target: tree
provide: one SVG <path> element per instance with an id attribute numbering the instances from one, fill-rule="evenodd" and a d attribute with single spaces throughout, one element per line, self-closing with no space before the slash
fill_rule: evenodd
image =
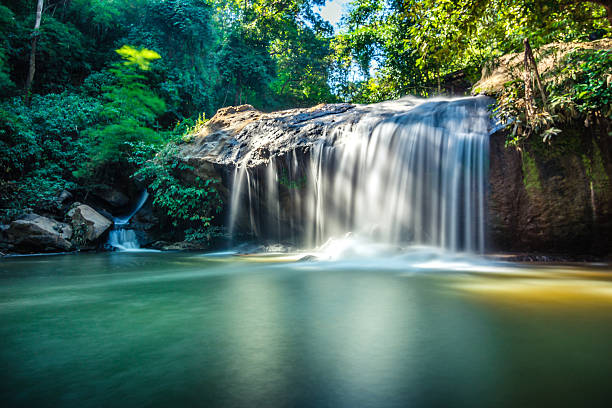
<path id="1" fill-rule="evenodd" d="M 112 84 L 105 87 L 104 102 L 100 115 L 102 122 L 86 132 L 90 141 L 89 150 L 89 159 L 76 174 L 80 177 L 92 177 L 97 172 L 102 172 L 106 170 L 119 171 L 128 164 L 129 157 L 134 145 L 139 143 L 152 144 L 158 144 L 162 142 L 156 124 L 156 120 L 165 110 L 165 103 L 146 85 L 146 76 L 141 72 L 150 70 L 151 62 L 160 58 L 160 54 L 148 49 L 138 49 L 125 45 L 115 51 L 124 59 L 123 63 L 115 63 L 109 71 L 114 77 Z"/>
<path id="2" fill-rule="evenodd" d="M 268 43 L 264 40 L 258 39 L 248 34 L 244 29 L 237 27 L 227 36 L 218 54 L 218 64 L 220 73 L 226 84 L 234 86 L 234 105 L 239 105 L 242 101 L 243 92 L 246 88 L 258 92 L 262 92 L 270 82 L 274 73 L 274 68 L 273 63 L 268 52 Z"/>
<path id="3" fill-rule="evenodd" d="M 35 21 L 34 30 L 32 33 L 30 58 L 28 74 L 26 82 L 25 91 L 25 99 L 27 103 L 30 98 L 30 94 L 32 83 L 34 78 L 35 70 L 35 65 L 36 51 L 37 41 L 40 34 L 39 31 L 42 16 L 43 6 L 44 0 L 38 0 L 37 4 L 36 17 Z"/>
<path id="4" fill-rule="evenodd" d="M 413 37 L 413 44 L 418 49 L 424 65 L 429 59 L 436 59 L 447 71 L 469 65 L 478 66 L 485 60 L 510 52 L 520 52 L 523 48 L 523 42 L 526 37 L 533 48 L 555 41 L 571 41 L 587 38 L 590 33 L 597 29 L 611 29 L 605 18 L 605 10 L 594 2 L 581 1 L 521 0 L 466 0 L 450 1 L 417 0 L 409 2 L 403 11 L 412 15 L 414 23 L 410 32 Z"/>
<path id="5" fill-rule="evenodd" d="M 203 111 L 211 117 L 218 105 L 217 86 L 219 78 L 215 55 L 219 47 L 222 35 L 215 20 L 215 9 L 209 2 L 198 0 L 168 0 L 152 2 L 145 8 L 122 42 L 156 50 L 163 57 L 153 68 L 150 77 L 167 104 L 167 114 L 163 120 L 165 124 L 170 125 L 179 120 L 198 115 Z"/>
<path id="6" fill-rule="evenodd" d="M 10 45 L 8 38 L 15 25 L 14 14 L 10 9 L 4 6 L 0 5 L 0 39 L 0 60 L 0 97 L 7 96 L 11 92 L 15 85 L 11 79 L 10 74 L 10 67 L 8 62 Z"/>
<path id="7" fill-rule="evenodd" d="M 612 25 L 612 0 L 581 0 L 584 2 L 593 3 L 601 6 L 605 9 L 607 18 L 610 25 L 611 27 Z"/>
<path id="8" fill-rule="evenodd" d="M 551 42 L 583 40 L 598 31 L 609 31 L 610 27 L 603 4 L 610 1 L 489 0 L 363 0 L 355 3 L 346 20 L 347 33 L 337 38 L 336 45 L 339 59 L 356 63 L 360 67 L 365 77 L 359 92 L 379 98 L 396 97 L 403 93 L 427 94 L 436 89 L 445 76 L 460 70 L 474 81 L 480 74 L 480 69 L 484 63 L 506 53 L 522 51 L 525 37 L 534 48 Z M 368 73 L 372 63 L 380 67 L 376 78 L 369 78 Z M 418 84 L 427 84 L 428 89 L 419 89 Z"/>
<path id="9" fill-rule="evenodd" d="M 334 101 L 335 97 L 330 90 L 329 81 L 332 65 L 330 39 L 332 32 L 331 26 L 313 11 L 313 6 L 323 4 L 324 0 L 253 0 L 223 2 L 221 20 L 225 26 L 228 34 L 223 40 L 218 55 L 218 65 L 224 87 L 233 89 L 233 103 L 247 102 L 257 104 L 265 108 L 275 108 L 298 105 L 309 105 L 325 101 Z M 221 105 L 228 103 L 228 93 L 226 89 Z M 253 70 L 252 75 L 244 71 Z"/>
<path id="10" fill-rule="evenodd" d="M 338 61 L 342 70 L 349 72 L 356 68 L 360 71 L 361 83 L 346 83 L 342 85 L 347 89 L 347 98 L 362 102 L 373 102 L 385 99 L 396 98 L 406 94 L 427 95 L 430 91 L 430 71 L 436 72 L 436 70 L 423 69 L 418 63 L 420 56 L 417 48 L 412 39 L 411 29 L 414 24 L 413 16 L 405 11 L 405 1 L 368 0 L 355 3 L 349 14 L 345 19 L 346 33 L 336 36 L 334 44 Z M 379 68 L 377 74 L 373 79 L 370 75 L 372 66 Z"/>

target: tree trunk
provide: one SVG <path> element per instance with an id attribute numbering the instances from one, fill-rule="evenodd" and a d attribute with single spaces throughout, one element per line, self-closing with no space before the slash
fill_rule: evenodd
<path id="1" fill-rule="evenodd" d="M 241 92 L 241 86 L 239 82 L 236 85 L 234 102 L 234 106 L 238 106 L 240 104 Z"/>
<path id="2" fill-rule="evenodd" d="M 524 70 L 523 77 L 525 90 L 524 91 L 526 120 L 529 122 L 535 113 L 532 85 L 531 75 L 530 62 L 528 55 L 528 48 L 529 44 L 527 39 L 524 39 L 525 48 L 524 57 Z"/>
<path id="3" fill-rule="evenodd" d="M 281 95 L 283 95 L 287 84 L 288 84 L 289 80 L 289 78 L 286 78 L 283 84 L 282 88 L 280 92 Z"/>
<path id="4" fill-rule="evenodd" d="M 527 38 L 524 39 L 525 53 L 525 64 L 531 64 L 533 68 L 535 76 L 536 81 L 541 95 L 544 107 L 545 109 L 547 105 L 547 97 L 542 85 L 540 76 L 538 70 L 537 64 L 533 55 L 533 53 Z"/>
<path id="5" fill-rule="evenodd" d="M 226 90 L 223 103 L 222 102 L 222 107 L 225 107 L 226 105 L 227 97 L 229 93 L 229 89 L 226 89 Z"/>
<path id="6" fill-rule="evenodd" d="M 37 42 L 40 33 L 39 32 L 43 8 L 43 4 L 44 0 L 38 0 L 34 30 L 32 34 L 31 45 L 31 49 L 29 65 L 28 76 L 26 81 L 25 94 L 25 99 L 26 103 L 29 103 L 32 83 L 34 78 L 35 70 L 35 61 Z"/>

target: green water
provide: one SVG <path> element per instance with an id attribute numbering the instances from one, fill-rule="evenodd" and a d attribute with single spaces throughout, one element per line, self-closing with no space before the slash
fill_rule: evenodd
<path id="1" fill-rule="evenodd" d="M 186 406 L 229 407 L 438 407 L 610 406 L 612 402 L 612 279 L 607 268 L 537 267 L 514 268 L 465 264 L 409 263 L 386 267 L 388 260 L 365 262 L 291 262 L 275 259 L 157 253 L 107 253 L 3 259 L 0 263 L 0 385 L 2 406 L 63 407 L 163 407 Z"/>

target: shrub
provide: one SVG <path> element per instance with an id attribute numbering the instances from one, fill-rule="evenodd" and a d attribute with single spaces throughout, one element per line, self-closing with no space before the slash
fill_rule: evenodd
<path id="1" fill-rule="evenodd" d="M 517 144 L 532 134 L 541 137 L 544 142 L 550 142 L 562 131 L 556 126 L 578 122 L 583 122 L 588 126 L 599 121 L 612 119 L 612 51 L 608 50 L 579 49 L 566 54 L 556 68 L 542 77 L 549 99 L 545 107 L 537 92 L 535 101 L 538 107 L 536 114 L 527 121 L 525 113 L 525 104 L 524 100 L 525 90 L 524 81 L 517 79 L 506 83 L 504 89 L 498 97 L 497 115 L 513 127 L 508 143 Z"/>
<path id="2" fill-rule="evenodd" d="M 203 179 L 197 176 L 191 183 L 187 184 L 181 177 L 184 173 L 193 171 L 193 167 L 183 162 L 177 155 L 178 147 L 175 143 L 169 143 L 152 159 L 145 161 L 140 169 L 133 175 L 146 181 L 153 196 L 153 206 L 165 217 L 169 220 L 172 226 L 180 228 L 185 231 L 186 240 L 209 241 L 220 234 L 220 229 L 213 224 L 214 217 L 222 211 L 222 201 L 216 186 L 219 181 L 215 179 Z"/>

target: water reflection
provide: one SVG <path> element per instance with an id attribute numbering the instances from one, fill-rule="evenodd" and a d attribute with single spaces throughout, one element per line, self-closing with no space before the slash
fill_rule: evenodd
<path id="1" fill-rule="evenodd" d="M 0 262 L 0 332 L 1 394 L 5 406 L 259 406 L 315 407 L 504 406 L 596 405 L 612 396 L 607 382 L 612 369 L 609 341 L 612 336 L 611 278 L 605 269 L 527 267 L 418 256 L 400 268 L 398 259 L 297 262 L 264 262 L 264 258 L 205 256 L 194 254 L 132 254 L 126 253 L 8 260 Z"/>

